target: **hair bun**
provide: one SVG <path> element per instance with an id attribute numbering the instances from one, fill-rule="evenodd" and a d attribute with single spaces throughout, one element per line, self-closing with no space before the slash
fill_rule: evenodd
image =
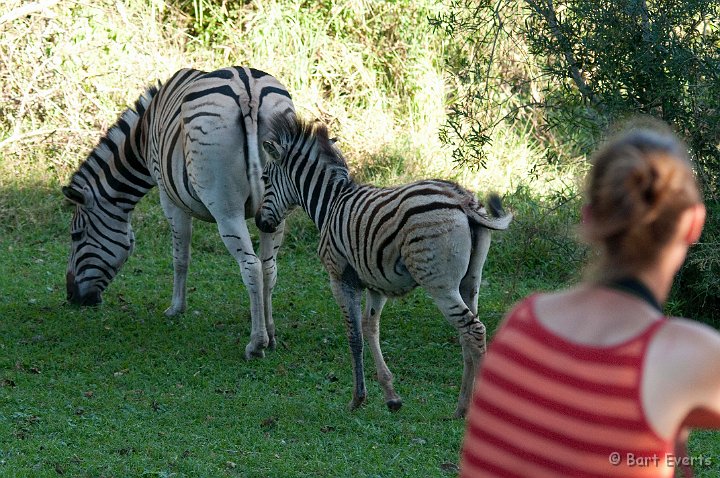
<path id="1" fill-rule="evenodd" d="M 592 159 L 593 166 L 588 176 L 587 195 L 591 219 L 584 226 L 584 234 L 587 240 L 602 246 L 607 256 L 617 262 L 616 267 L 633 263 L 643 262 L 642 258 L 655 257 L 660 247 L 666 244 L 675 229 L 679 215 L 684 209 L 702 201 L 684 144 L 670 133 L 644 129 L 635 129 L 604 145 Z"/>
<path id="2" fill-rule="evenodd" d="M 633 169 L 628 176 L 625 182 L 626 194 L 633 200 L 631 205 L 633 209 L 632 214 L 633 222 L 637 222 L 644 223 L 649 222 L 646 216 L 650 215 L 654 216 L 653 212 L 656 208 L 659 196 L 657 188 L 658 178 L 658 174 L 652 163 L 649 159 L 638 151 L 632 154 Z"/>

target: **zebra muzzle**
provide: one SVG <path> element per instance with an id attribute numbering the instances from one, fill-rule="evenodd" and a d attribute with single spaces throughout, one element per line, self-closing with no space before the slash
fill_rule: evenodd
<path id="1" fill-rule="evenodd" d="M 79 286 L 75 280 L 75 276 L 69 271 L 66 276 L 66 281 L 67 301 L 71 304 L 82 306 L 94 306 L 99 305 L 102 301 L 101 292 L 97 289 L 85 294 L 81 293 Z"/>
<path id="2" fill-rule="evenodd" d="M 277 229 L 277 225 L 272 223 L 271 221 L 266 220 L 262 219 L 261 211 L 258 211 L 255 216 L 255 223 L 258 228 L 261 232 L 268 233 L 274 233 Z"/>

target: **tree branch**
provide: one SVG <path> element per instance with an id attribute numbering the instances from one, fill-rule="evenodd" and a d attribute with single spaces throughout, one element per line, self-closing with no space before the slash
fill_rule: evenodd
<path id="1" fill-rule="evenodd" d="M 552 0 L 545 0 L 545 9 L 535 0 L 525 0 L 526 4 L 539 15 L 543 17 L 549 26 L 551 33 L 562 50 L 570 76 L 578 88 L 581 94 L 597 107 L 604 110 L 603 106 L 583 77 L 572 50 L 570 43 L 561 30 Z"/>

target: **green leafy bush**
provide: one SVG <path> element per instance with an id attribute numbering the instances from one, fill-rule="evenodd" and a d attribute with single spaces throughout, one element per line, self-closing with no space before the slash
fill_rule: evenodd
<path id="1" fill-rule="evenodd" d="M 718 211 L 720 163 L 720 30 L 720 3 L 697 0 L 682 2 L 600 2 L 585 0 L 526 0 L 522 2 L 452 0 L 445 2 L 447 10 L 433 19 L 434 26 L 444 31 L 455 44 L 447 63 L 458 84 L 442 139 L 454 146 L 454 157 L 462 163 L 482 164 L 498 126 L 504 123 L 517 124 L 518 119 L 532 122 L 537 140 L 548 149 L 547 158 L 562 164 L 591 152 L 610 125 L 639 114 L 650 115 L 669 123 L 688 143 L 711 211 Z M 691 252 L 672 302 L 680 312 L 710 320 L 719 294 L 716 265 L 720 260 L 720 249 L 717 245 L 718 218 L 711 213 L 702 244 Z"/>

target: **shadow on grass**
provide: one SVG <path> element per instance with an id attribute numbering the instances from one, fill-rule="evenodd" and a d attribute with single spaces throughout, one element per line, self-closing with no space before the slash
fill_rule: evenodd
<path id="1" fill-rule="evenodd" d="M 46 240 L 49 236 L 64 233 L 69 234 L 69 224 L 72 213 L 73 206 L 65 200 L 61 192 L 61 184 L 50 184 L 38 181 L 34 183 L 15 184 L 11 183 L 0 188 L 0 238 L 11 239 L 18 241 L 39 241 Z"/>

